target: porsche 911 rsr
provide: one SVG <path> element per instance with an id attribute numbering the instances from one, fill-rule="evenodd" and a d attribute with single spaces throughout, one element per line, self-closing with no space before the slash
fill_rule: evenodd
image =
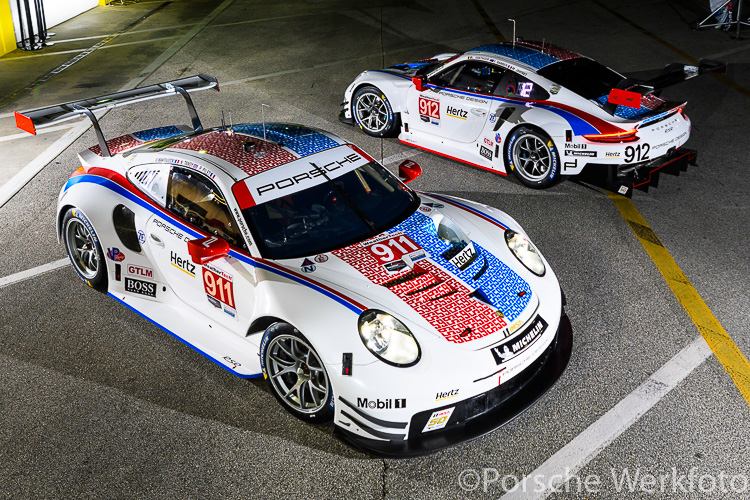
<path id="1" fill-rule="evenodd" d="M 659 96 L 664 87 L 708 71 L 720 71 L 725 65 L 712 61 L 702 62 L 700 66 L 669 65 L 661 75 L 649 81 L 634 81 L 584 56 L 555 46 L 532 42 L 518 41 L 481 46 L 461 54 L 439 54 L 430 59 L 361 73 L 346 90 L 340 119 L 357 126 L 369 135 L 381 137 L 395 134 L 404 143 L 505 175 L 511 170 L 523 184 L 533 188 L 546 188 L 563 176 L 579 175 L 587 165 L 608 166 L 618 190 L 629 196 L 631 187 L 648 183 L 652 172 L 672 162 L 695 162 L 695 151 L 680 149 L 690 136 L 691 123 L 684 111 L 685 103 L 669 101 Z"/>
<path id="2" fill-rule="evenodd" d="M 246 378 L 263 376 L 280 404 L 298 418 L 316 422 L 333 421 L 336 432 L 351 443 L 373 453 L 397 456 L 425 453 L 490 432 L 528 407 L 560 377 L 571 355 L 572 335 L 556 275 L 516 222 L 498 209 L 454 197 L 414 192 L 361 149 L 332 134 L 300 125 L 277 123 L 249 124 L 203 129 L 188 92 L 217 87 L 215 78 L 200 75 L 130 91 L 19 113 L 16 122 L 28 132 L 85 113 L 93 120 L 100 144 L 79 154 L 81 165 L 60 190 L 56 228 L 76 272 L 86 283 L 140 314 L 235 375 Z M 185 97 L 193 119 L 192 127 L 175 126 L 139 131 L 106 142 L 96 119 L 96 110 L 178 93 Z M 400 176 L 407 182 L 422 172 L 418 165 L 408 161 L 399 166 Z"/>

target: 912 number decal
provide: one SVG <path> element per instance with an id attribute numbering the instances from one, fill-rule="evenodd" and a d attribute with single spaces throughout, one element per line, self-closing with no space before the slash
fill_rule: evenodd
<path id="1" fill-rule="evenodd" d="M 430 99 L 424 97 L 420 97 L 418 102 L 420 115 L 429 116 L 427 117 L 438 119 L 440 118 L 439 109 L 439 101 Z"/>
<path id="2" fill-rule="evenodd" d="M 640 145 L 634 146 L 630 146 L 626 147 L 625 152 L 624 159 L 625 163 L 639 162 L 644 161 L 649 159 L 650 144 L 645 143 Z"/>

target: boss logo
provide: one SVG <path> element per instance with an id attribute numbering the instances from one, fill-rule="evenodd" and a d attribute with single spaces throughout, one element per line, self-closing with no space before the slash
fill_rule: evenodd
<path id="1" fill-rule="evenodd" d="M 359 408 L 380 409 L 389 409 L 393 408 L 397 409 L 406 407 L 406 399 L 389 399 L 381 400 L 379 399 L 373 400 L 366 398 L 357 398 L 357 405 Z"/>
<path id="2" fill-rule="evenodd" d="M 155 283 L 138 280 L 125 277 L 125 289 L 127 292 L 139 294 L 154 297 L 156 296 L 156 285 Z"/>

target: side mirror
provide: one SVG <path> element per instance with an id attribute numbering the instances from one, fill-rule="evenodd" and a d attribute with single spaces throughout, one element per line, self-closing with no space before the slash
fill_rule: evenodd
<path id="1" fill-rule="evenodd" d="M 418 177 L 422 174 L 422 170 L 421 166 L 417 163 L 411 160 L 406 160 L 399 165 L 399 177 L 404 183 L 408 183 L 412 181 Z"/>
<path id="2" fill-rule="evenodd" d="M 211 236 L 203 238 L 191 240 L 187 241 L 188 251 L 194 264 L 201 265 L 229 254 L 229 244 L 223 239 L 217 236 Z"/>
<path id="3" fill-rule="evenodd" d="M 412 77 L 412 82 L 414 85 L 417 91 L 422 92 L 424 88 L 425 83 L 425 79 L 424 75 L 419 75 L 421 76 L 416 76 Z"/>

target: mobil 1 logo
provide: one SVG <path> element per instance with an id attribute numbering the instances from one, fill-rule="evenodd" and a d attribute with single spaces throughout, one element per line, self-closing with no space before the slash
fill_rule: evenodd
<path id="1" fill-rule="evenodd" d="M 156 284 L 152 282 L 148 282 L 127 277 L 125 279 L 125 289 L 127 292 L 154 297 L 156 296 Z"/>

